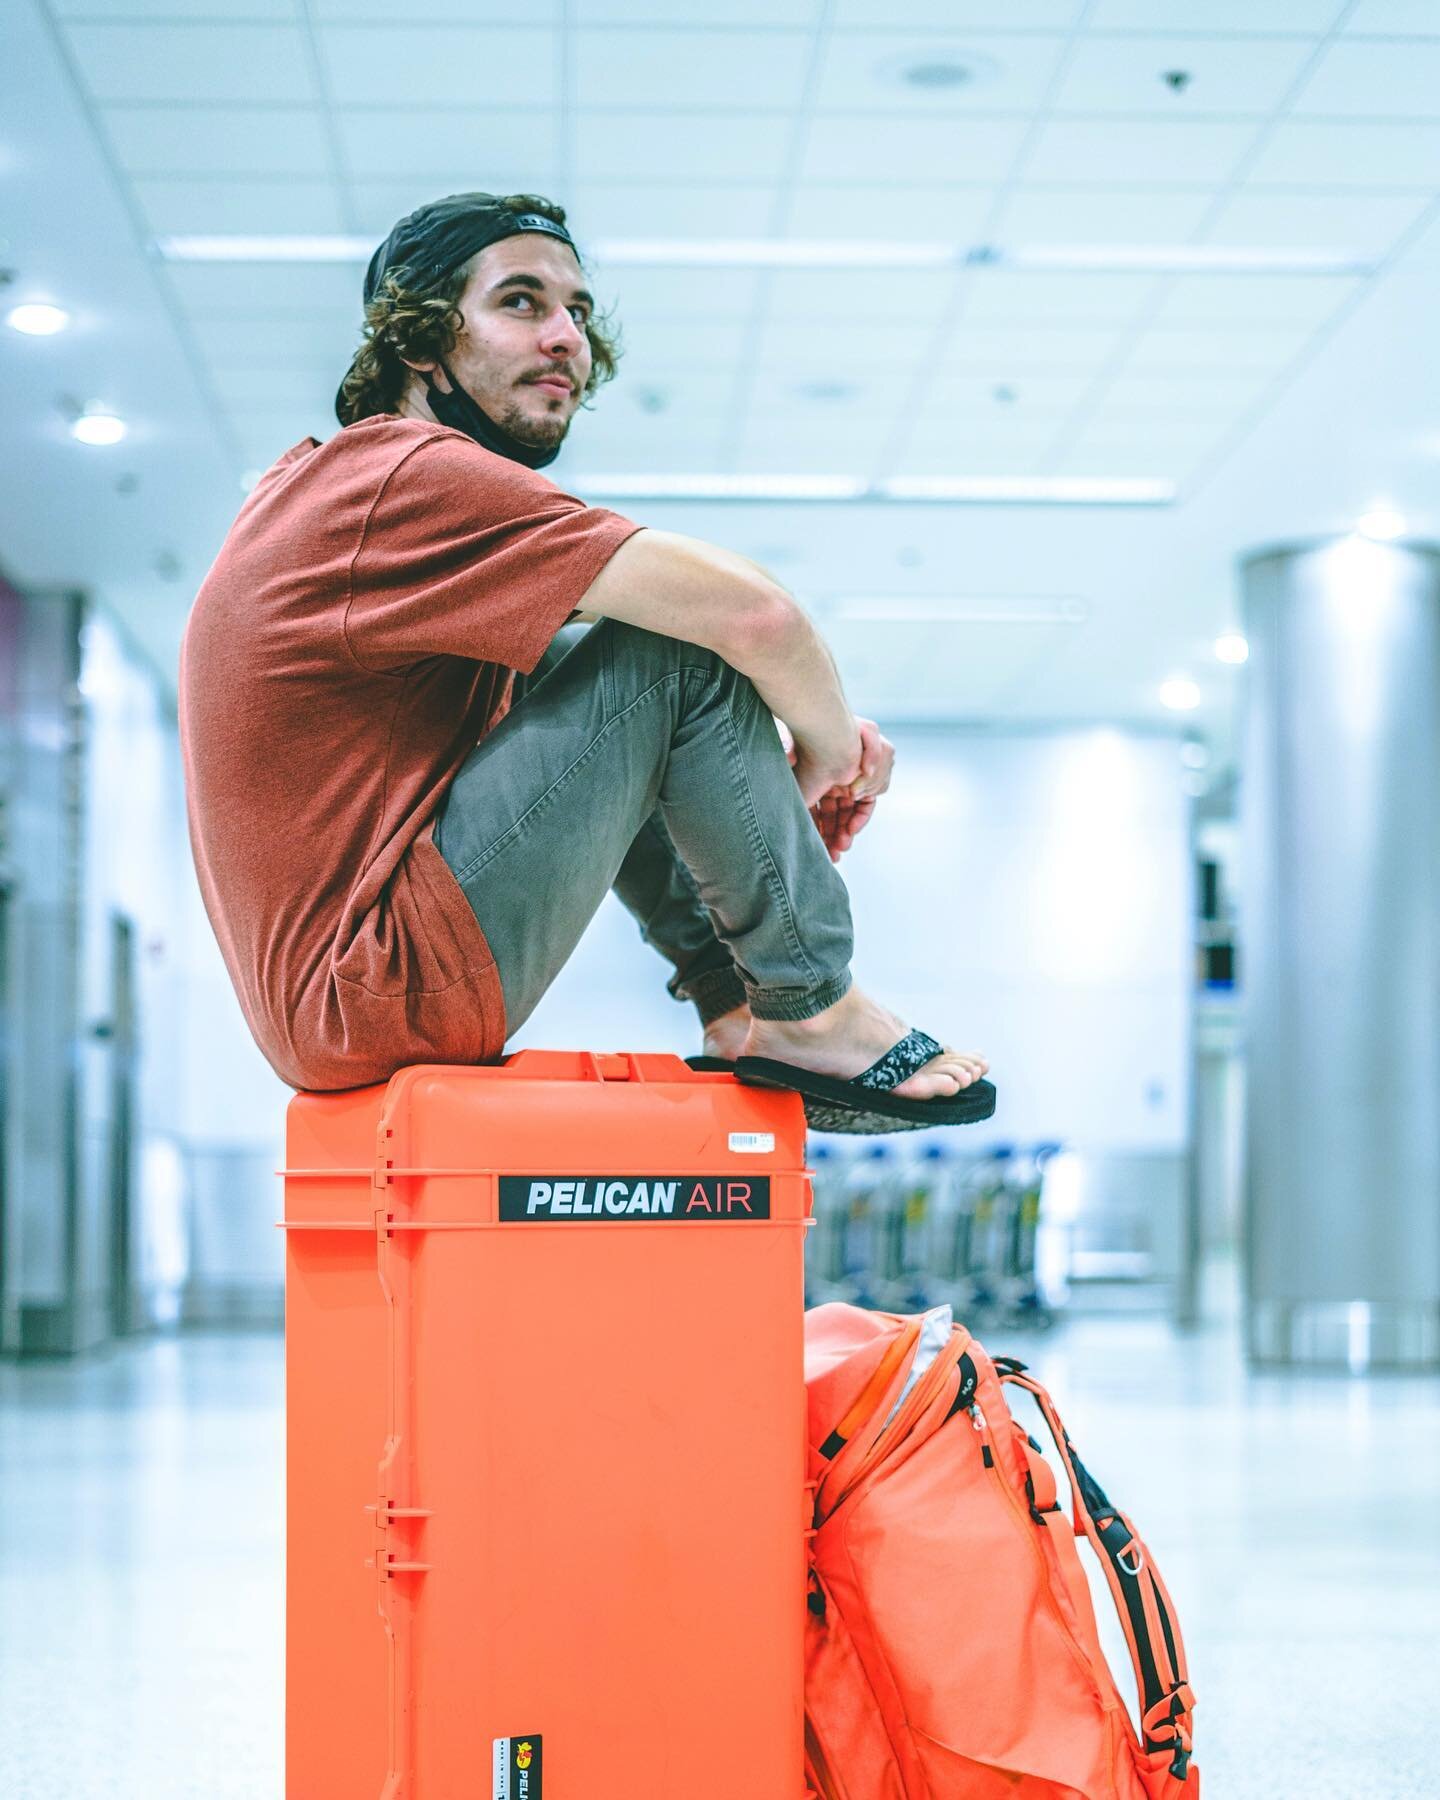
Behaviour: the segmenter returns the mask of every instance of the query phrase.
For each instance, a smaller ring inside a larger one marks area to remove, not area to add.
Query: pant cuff
[[[837,1003],[850,989],[853,981],[848,968],[815,988],[754,988],[749,991],[749,1002],[752,1014],[757,1019],[788,1021],[808,1019]]]
[[[673,991],[677,999],[688,1001],[695,1006],[703,1029],[717,1019],[747,1004],[747,992],[736,970],[732,967],[706,972]]]

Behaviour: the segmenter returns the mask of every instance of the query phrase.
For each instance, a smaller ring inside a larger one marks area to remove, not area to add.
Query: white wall
[[[856,919],[856,979],[912,1022],[951,1043],[985,1052],[1001,1099],[994,1122],[966,1133],[967,1149],[996,1140],[1058,1140],[1085,1151],[1182,1151],[1188,1140],[1192,887],[1188,811],[1176,739],[1106,729],[1015,734],[896,726],[896,779],[866,832],[842,861]],[[612,899],[603,907],[572,960],[514,1044],[696,1050],[699,1036],[693,1014],[663,992],[667,966],[642,944],[627,913]]]

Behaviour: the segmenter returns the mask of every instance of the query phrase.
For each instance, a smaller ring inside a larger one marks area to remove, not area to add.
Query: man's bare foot
[[[704,1028],[703,1047],[705,1055],[733,1061],[743,1050],[752,1021],[748,1005],[741,1006],[712,1021]]]
[[[842,1079],[852,1079],[868,1068],[904,1037],[910,1027],[887,1009],[853,986],[839,1002],[812,1018],[798,1022],[752,1019],[740,1054],[769,1057]],[[988,1071],[988,1062],[977,1052],[957,1052],[946,1045],[944,1051],[893,1090],[898,1095],[915,1099],[948,1097],[971,1085]]]

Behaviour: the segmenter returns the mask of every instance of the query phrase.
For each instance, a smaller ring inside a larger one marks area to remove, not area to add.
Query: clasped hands
[[[857,771],[848,783],[833,785],[808,808],[833,862],[837,862],[872,817],[877,798],[889,788],[896,747],[884,737],[875,721],[856,717],[860,732],[860,750]],[[798,759],[793,735],[778,717],[775,722],[792,768]]]

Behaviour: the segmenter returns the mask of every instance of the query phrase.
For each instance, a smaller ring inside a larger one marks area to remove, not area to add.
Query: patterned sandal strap
[[[863,1073],[853,1078],[854,1086],[884,1091],[892,1090],[935,1057],[943,1053],[943,1046],[920,1030],[913,1030]]]

